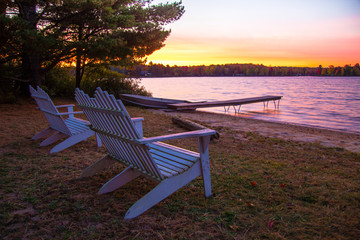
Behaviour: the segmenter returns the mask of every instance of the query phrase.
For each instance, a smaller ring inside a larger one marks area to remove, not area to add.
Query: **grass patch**
[[[0,174],[0,238],[6,239],[191,239],[356,239],[360,234],[360,180],[359,175],[360,155],[338,148],[326,148],[318,144],[302,143],[274,138],[264,137],[253,132],[237,132],[227,128],[216,129],[221,133],[221,138],[210,143],[210,150],[213,196],[207,199],[204,198],[202,178],[197,179],[134,220],[126,221],[122,219],[129,207],[155,186],[153,182],[141,177],[110,194],[100,196],[96,193],[104,183],[121,171],[124,167],[119,164],[96,176],[85,179],[77,179],[83,169],[104,155],[106,150],[97,148],[95,138],[53,155],[48,154],[51,147],[38,148],[39,141],[31,141],[32,135],[44,128],[47,123],[41,114],[28,103],[15,108],[8,108],[6,120],[0,124],[4,133],[1,149]],[[144,117],[144,136],[155,136],[185,131],[172,124],[170,117],[134,107],[128,107],[131,117]],[[169,140],[169,143],[196,151],[198,147],[196,139]],[[242,138],[233,138],[240,134]]]

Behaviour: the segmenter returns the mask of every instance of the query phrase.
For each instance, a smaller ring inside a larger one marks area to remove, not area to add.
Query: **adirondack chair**
[[[51,149],[49,153],[55,153],[63,150],[75,144],[85,140],[89,137],[93,136],[96,133],[89,128],[90,123],[88,121],[78,118],[74,117],[74,114],[83,113],[81,112],[73,112],[73,105],[65,105],[55,106],[50,98],[46,92],[39,87],[38,86],[36,91],[33,87],[29,86],[30,91],[31,95],[36,102],[39,108],[43,113],[51,126],[33,136],[32,139],[35,140],[43,138],[47,138],[41,142],[40,146],[47,146],[63,138],[68,137],[67,139],[62,142]],[[67,107],[68,112],[64,112],[60,113],[57,108]],[[97,136],[97,144],[99,148],[101,145],[101,141]],[[68,116],[67,118],[63,118],[63,116]]]
[[[134,204],[126,213],[125,219],[131,219],[143,213],[202,174],[206,197],[211,196],[211,188],[209,154],[208,149],[210,140],[210,136],[216,133],[214,130],[206,129],[188,132],[155,137],[144,138],[142,135],[142,122],[143,118],[130,118],[130,117],[121,100],[116,100],[114,96],[98,88],[95,92],[95,97],[91,98],[81,90],[76,89],[75,94],[75,98],[79,106],[83,111],[91,123],[91,128],[98,134],[108,151],[108,154],[84,170],[80,177],[88,177],[108,167],[115,162],[120,162],[126,165],[126,169],[103,185],[99,191],[99,194],[109,193],[115,190],[141,175],[151,178],[159,182],[157,186]],[[159,142],[184,137],[197,137],[198,139],[200,153],[194,152],[174,146]]]

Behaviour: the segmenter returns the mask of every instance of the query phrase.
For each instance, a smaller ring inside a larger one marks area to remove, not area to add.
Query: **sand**
[[[225,114],[212,113],[203,111],[185,112],[168,112],[159,110],[147,109],[150,111],[161,114],[166,114],[172,116],[177,116],[197,122],[211,128],[217,129],[221,135],[221,128],[228,128],[236,131],[238,135],[235,137],[242,139],[247,132],[254,132],[269,137],[274,137],[303,142],[311,142],[320,144],[327,147],[337,147],[360,153],[360,133],[345,132],[319,128],[296,125],[295,124],[281,123],[252,119]],[[34,118],[36,118],[36,125],[47,125],[46,121],[38,110],[36,110],[33,101],[21,101],[21,104],[1,104],[0,107],[0,145],[11,141],[11,137],[17,137],[21,136],[29,138],[39,129],[34,124]],[[62,104],[69,102],[61,100],[58,102]]]
[[[211,113],[203,111],[183,112],[171,112],[160,110],[150,110],[156,113],[166,114],[172,116],[180,117],[194,121],[207,126],[207,127],[217,129],[225,127],[239,132],[239,139],[243,133],[250,132],[254,132],[269,137],[274,137],[296,141],[317,143],[327,147],[337,147],[347,149],[347,150],[360,153],[360,133],[339,131],[324,128],[305,126],[287,123],[280,123],[254,119],[247,118],[226,114]]]

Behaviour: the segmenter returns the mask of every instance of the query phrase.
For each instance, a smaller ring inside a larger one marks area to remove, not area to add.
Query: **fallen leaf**
[[[273,221],[269,221],[267,224],[267,225],[270,230],[273,226],[275,222]]]
[[[240,228],[238,226],[234,225],[229,225],[229,228],[233,230],[234,231],[236,231]]]
[[[32,216],[36,215],[37,214],[36,212],[31,205],[29,206],[25,209],[19,210],[12,213],[14,215],[18,215],[22,216],[26,214],[28,214]]]

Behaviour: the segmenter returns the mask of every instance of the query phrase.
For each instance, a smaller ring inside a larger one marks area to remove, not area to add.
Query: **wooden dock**
[[[241,105],[249,104],[253,103],[262,102],[264,103],[264,107],[267,106],[269,101],[274,101],[274,104],[275,108],[279,108],[279,103],[282,97],[283,96],[259,96],[261,97],[257,97],[238,99],[228,100],[214,101],[208,102],[190,103],[186,103],[168,104],[168,108],[176,110],[193,110],[197,108],[201,108],[216,107],[223,106],[225,109],[225,111],[229,110],[230,106],[233,106],[236,112],[239,112],[240,110]],[[226,109],[225,107],[228,107],[227,110]],[[276,101],[278,101],[277,105]],[[237,109],[236,107],[238,107],[238,111]]]

